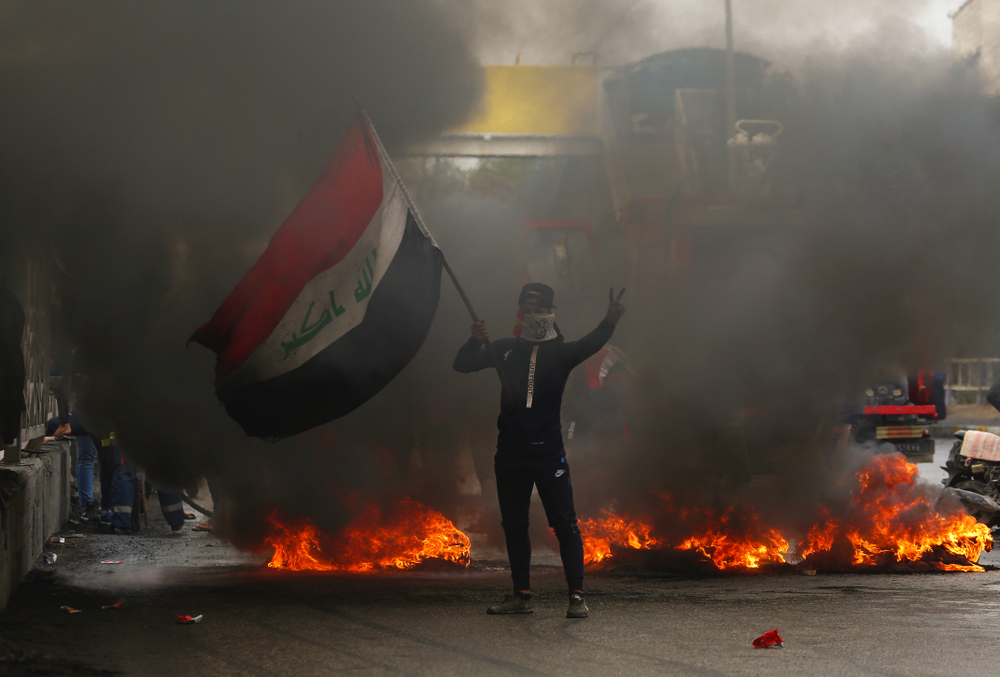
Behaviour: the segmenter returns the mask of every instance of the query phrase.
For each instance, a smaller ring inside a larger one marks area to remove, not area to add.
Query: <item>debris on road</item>
[[[123,601],[119,601],[112,604],[104,605],[100,608],[105,609],[120,609],[122,605]]]
[[[186,615],[177,615],[178,620],[178,624],[195,624],[199,623],[202,619],[204,615],[199,615],[194,617]]]
[[[60,609],[70,614],[81,613],[81,610],[76,609],[69,606],[61,606]]]
[[[53,536],[49,539],[50,543],[59,544],[64,544],[65,542],[65,538],[61,537]]]
[[[783,647],[783,641],[777,629],[775,629],[764,634],[753,641],[753,648],[779,648]]]
[[[101,563],[104,564],[119,564],[123,563],[123,560],[102,560]]]
[[[57,559],[57,555],[53,553],[45,553],[43,557],[43,561],[47,564],[51,564],[55,563]]]
[[[816,569],[801,569],[799,573],[802,575],[810,576],[814,576],[818,574]]]

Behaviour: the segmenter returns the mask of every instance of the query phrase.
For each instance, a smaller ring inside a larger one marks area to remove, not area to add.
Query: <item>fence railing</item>
[[[989,388],[1000,376],[1000,358],[956,358],[948,361],[947,384],[946,400],[949,405],[955,403],[955,395],[959,393],[967,394],[961,398],[967,400],[973,397],[977,403],[982,403]]]

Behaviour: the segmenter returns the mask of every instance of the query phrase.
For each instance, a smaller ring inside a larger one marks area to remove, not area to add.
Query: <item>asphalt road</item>
[[[50,548],[60,556],[55,565],[40,564],[0,617],[0,653],[23,661],[0,663],[2,674],[249,675],[269,676],[350,675],[846,675],[995,675],[1000,657],[1000,571],[972,574],[869,575],[631,576],[608,573],[588,577],[589,620],[567,620],[561,570],[543,566],[535,573],[535,615],[493,618],[483,612],[509,588],[508,572],[487,562],[467,571],[437,570],[389,575],[336,575],[269,571],[260,557],[238,553],[210,534],[185,531],[172,535],[159,518],[144,535],[128,537],[93,534]],[[776,627],[785,639],[785,649],[754,650],[750,641]],[[199,625],[176,625],[176,614],[205,615]],[[988,553],[981,562],[1000,566],[1000,553]],[[83,611],[77,615],[60,611],[63,604]],[[121,599],[122,609],[100,609]],[[123,564],[100,564],[104,559],[124,560]],[[920,466],[928,476],[937,465]]]

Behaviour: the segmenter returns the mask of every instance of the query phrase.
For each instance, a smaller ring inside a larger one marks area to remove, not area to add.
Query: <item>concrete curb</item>
[[[0,464],[0,610],[6,607],[9,598],[39,557],[49,536],[59,530],[69,517],[71,458],[69,442],[47,443],[43,446],[44,453],[37,455],[23,455],[20,464]]]

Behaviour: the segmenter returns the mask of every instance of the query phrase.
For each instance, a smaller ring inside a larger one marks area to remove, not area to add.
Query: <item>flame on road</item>
[[[809,530],[799,549],[802,558],[850,559],[843,563],[861,569],[899,562],[922,562],[940,570],[963,571],[984,571],[977,563],[982,552],[992,550],[991,530],[963,511],[944,516],[935,509],[929,496],[917,483],[918,468],[900,456],[886,455],[874,457],[867,466],[857,472],[850,499],[841,517],[834,517],[828,508],[822,506],[817,523]]]
[[[410,569],[427,560],[441,560],[468,567],[470,559],[470,542],[467,536],[441,514],[411,499],[402,499],[387,516],[374,504],[368,506],[342,531],[334,535],[324,535],[309,520],[287,521],[274,514],[267,519],[271,530],[266,540],[266,544],[274,548],[274,554],[267,565],[273,569],[364,572]]]
[[[796,551],[808,568],[862,570],[891,566],[895,563],[914,563],[944,571],[984,571],[977,563],[982,552],[992,549],[991,530],[963,511],[950,514],[938,513],[928,492],[917,483],[918,468],[897,454],[876,456],[852,477],[850,498],[835,511],[823,504],[818,507],[816,520],[807,530]],[[597,565],[614,557],[614,550],[671,550],[695,552],[717,569],[757,569],[764,565],[785,563],[790,544],[779,530],[765,525],[751,505],[733,506],[720,513],[708,509],[677,507],[669,495],[661,495],[662,506],[652,514],[643,515],[603,513],[603,518],[580,520],[586,564]],[[668,525],[672,537],[657,532],[654,525]]]
[[[814,521],[798,544],[797,557],[806,568],[829,570],[882,570],[902,567],[917,570],[932,568],[945,571],[984,571],[977,563],[982,552],[992,549],[991,530],[961,510],[945,514],[938,512],[926,487],[917,484],[918,468],[896,454],[875,457],[848,480],[849,498],[834,506],[819,505]],[[374,503],[363,509],[349,525],[336,534],[323,534],[308,520],[286,520],[276,513],[267,518],[270,529],[266,542],[275,552],[267,566],[278,569],[365,572],[411,569],[427,559],[469,566],[470,539],[443,515],[411,499],[403,499],[385,513]],[[790,546],[784,534],[763,522],[751,505],[732,506],[721,512],[677,505],[671,495],[658,495],[656,508],[647,514],[602,512],[600,518],[579,520],[586,565],[599,565],[613,559],[619,553],[632,551],[687,552],[719,570],[752,570],[786,563]]]
[[[731,507],[718,517],[706,510],[704,522],[705,526],[678,546],[679,550],[695,550],[713,563],[718,569],[723,570],[735,567],[739,568],[756,569],[763,565],[784,563],[790,545],[779,532],[764,525],[750,505],[742,508]]]
[[[652,526],[632,519],[627,516],[621,517],[602,510],[605,517],[597,520],[580,520],[579,526],[583,539],[585,564],[598,563],[612,556],[612,546],[626,547],[638,550],[657,548],[661,541],[651,536]]]
[[[657,519],[668,521],[677,527],[671,531],[686,534],[683,538],[673,540],[653,534],[653,519],[622,517],[604,511],[604,518],[583,520],[579,524],[584,543],[585,564],[596,564],[613,557],[613,548],[640,550],[670,549],[696,552],[720,570],[736,567],[755,569],[767,563],[783,563],[788,544],[780,533],[763,525],[751,506],[731,507],[720,515],[709,509],[676,508],[669,495],[661,495],[663,512]]]

